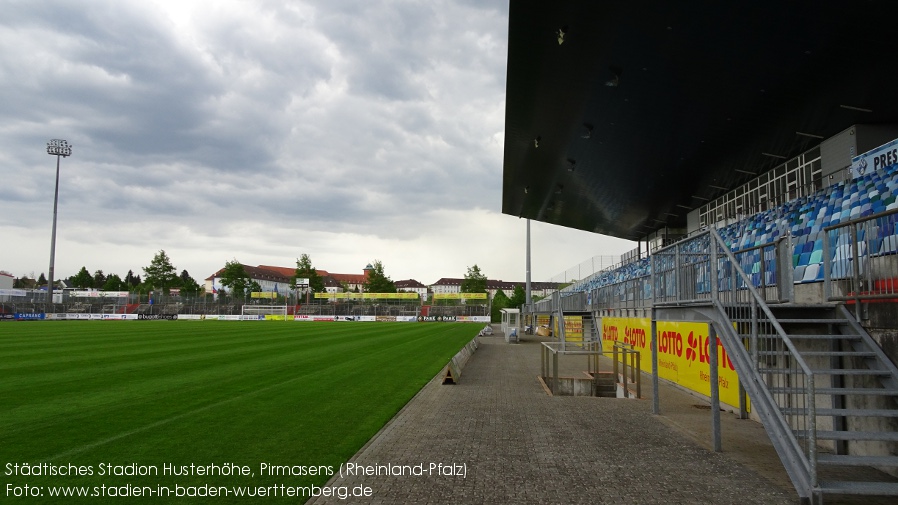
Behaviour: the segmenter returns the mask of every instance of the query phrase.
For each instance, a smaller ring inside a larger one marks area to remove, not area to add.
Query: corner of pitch
[[[429,475],[450,476],[466,478],[466,464],[429,463]]]

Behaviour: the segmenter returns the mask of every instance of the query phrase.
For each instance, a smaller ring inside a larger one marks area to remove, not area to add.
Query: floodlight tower
[[[53,211],[53,217],[51,243],[49,271],[48,286],[48,299],[52,308],[53,298],[54,269],[55,263],[55,251],[56,237],[59,184],[60,160],[61,157],[69,157],[72,153],[72,148],[65,139],[52,139],[47,144],[47,152],[48,154],[57,156],[56,177]]]

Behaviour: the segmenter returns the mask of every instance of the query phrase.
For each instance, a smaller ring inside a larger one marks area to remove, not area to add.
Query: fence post
[[[709,274],[711,285],[711,300],[719,300],[719,283],[720,281],[718,268],[717,243],[709,230],[710,262]]]
[[[859,266],[860,260],[857,233],[857,225],[850,225],[852,259],[854,288],[855,313],[857,322],[861,322],[862,314],[860,292],[862,290]]]
[[[657,328],[656,311],[653,307],[652,311],[651,324],[651,348],[652,370],[653,410],[653,414],[660,415],[659,385],[658,368],[658,349]]]
[[[673,272],[674,276],[674,283],[676,291],[676,301],[681,301],[682,297],[682,289],[680,271],[681,266],[680,249],[680,245],[674,245],[675,257]]]
[[[709,324],[709,355],[711,404],[712,426],[712,443],[714,452],[721,452],[720,400],[719,395],[718,370],[718,345],[716,332],[713,324]]]
[[[618,360],[618,348],[616,340],[613,345],[612,351],[613,369],[613,380],[615,385],[615,389],[618,382],[619,367]]]
[[[558,393],[557,386],[558,388],[559,376],[558,353],[556,350],[553,354],[553,368],[554,366],[552,391],[553,395],[557,395]]]
[[[823,280],[824,300],[828,300],[833,297],[832,280],[832,254],[831,247],[830,232],[824,229],[823,234],[824,245],[823,246],[823,265],[824,271]]]

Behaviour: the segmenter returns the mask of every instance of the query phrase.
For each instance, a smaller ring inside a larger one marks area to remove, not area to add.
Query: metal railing
[[[744,271],[738,257],[726,245],[715,230],[710,230],[711,245],[709,257],[711,278],[718,281],[711,283],[711,300],[718,314],[715,328],[740,379],[740,384],[747,390],[753,401],[754,410],[764,421],[765,427],[772,432],[771,439],[794,483],[809,495],[817,484],[817,441],[815,383],[813,372],[772,312],[762,291],[756,287],[750,274]],[[799,441],[792,430],[807,432],[807,437]]]
[[[732,367],[740,378],[740,383],[752,398],[755,413],[763,420],[790,476],[802,494],[809,495],[816,485],[817,443],[815,384],[812,371],[768,306],[791,298],[792,275],[779,275],[791,267],[790,243],[785,240],[733,252],[715,230],[711,229],[655,252],[651,257],[650,275],[597,288],[592,294],[593,309],[624,309],[654,307],[703,307],[725,349],[723,365]],[[808,435],[799,441],[793,430],[804,432]]]
[[[753,286],[766,303],[780,303],[791,299],[792,277],[787,273],[791,267],[790,243],[784,237],[770,243],[732,252],[734,259],[727,273],[718,268],[712,271],[710,262],[711,238],[710,230],[699,234],[657,251],[649,258],[650,266],[646,275],[628,279],[596,288],[590,295],[590,310],[609,309],[641,309],[665,304],[672,305],[682,305],[711,302],[713,290],[734,290],[747,302],[749,295],[746,287]],[[746,273],[745,277],[736,276],[734,271],[737,267]]]
[[[599,365],[599,357],[602,353],[601,342],[594,341],[570,342],[542,342],[542,353],[541,360],[542,366],[541,377],[554,396],[559,393],[559,355],[585,356],[587,360],[587,368],[593,375],[593,383],[598,379]]]
[[[620,341],[616,341],[612,349],[613,369],[613,374],[616,382],[620,380],[625,398],[629,396],[628,389],[628,384],[634,384],[636,388],[636,399],[642,398],[641,391],[641,362],[640,351],[634,349],[632,345]]]
[[[824,228],[823,258],[824,262],[824,296],[831,301],[848,301],[859,307],[862,301],[885,299],[898,300],[898,209],[888,211]]]

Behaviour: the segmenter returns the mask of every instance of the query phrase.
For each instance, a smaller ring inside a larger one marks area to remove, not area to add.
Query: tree
[[[380,260],[374,260],[373,264],[363,285],[364,292],[371,293],[396,293],[396,288],[394,283],[384,272],[384,266]]]
[[[94,278],[93,285],[99,289],[103,287],[106,283],[107,279],[102,270],[97,270],[94,274]]]
[[[149,266],[142,267],[145,274],[144,283],[155,288],[160,289],[167,294],[170,288],[178,285],[179,278],[176,273],[176,269],[172,264],[170,259],[167,255],[164,250],[160,250],[154,257]]]
[[[106,282],[101,286],[104,291],[127,291],[127,286],[123,280],[116,274],[111,274],[106,277]]]
[[[512,295],[509,299],[508,307],[514,308],[518,308],[522,306],[526,301],[526,294],[524,289],[521,285],[516,285]]]
[[[471,267],[469,267],[460,288],[461,292],[466,293],[486,293],[487,281],[487,277],[481,273],[479,268],[476,264]]]
[[[500,288],[496,293],[492,300],[491,313],[491,322],[501,322],[501,310],[510,306],[509,304],[510,300]]]
[[[83,289],[92,288],[94,279],[86,268],[87,267],[82,266],[81,270],[77,274],[70,279],[74,287]]]
[[[41,273],[37,281],[38,286],[45,285],[46,285],[48,281],[44,274],[45,273]]]
[[[185,268],[181,273],[179,277],[180,281],[181,293],[184,294],[196,295],[201,289],[197,281],[189,275]]]
[[[224,268],[220,273],[219,277],[222,286],[227,288],[233,298],[242,298],[252,282],[243,265],[235,259],[226,263]]]
[[[316,269],[313,266],[309,255],[304,253],[297,259],[295,273],[290,279],[290,289],[296,289],[296,281],[301,278],[308,279],[309,284],[309,288],[312,293],[320,293],[325,291],[323,280],[318,274]]]

